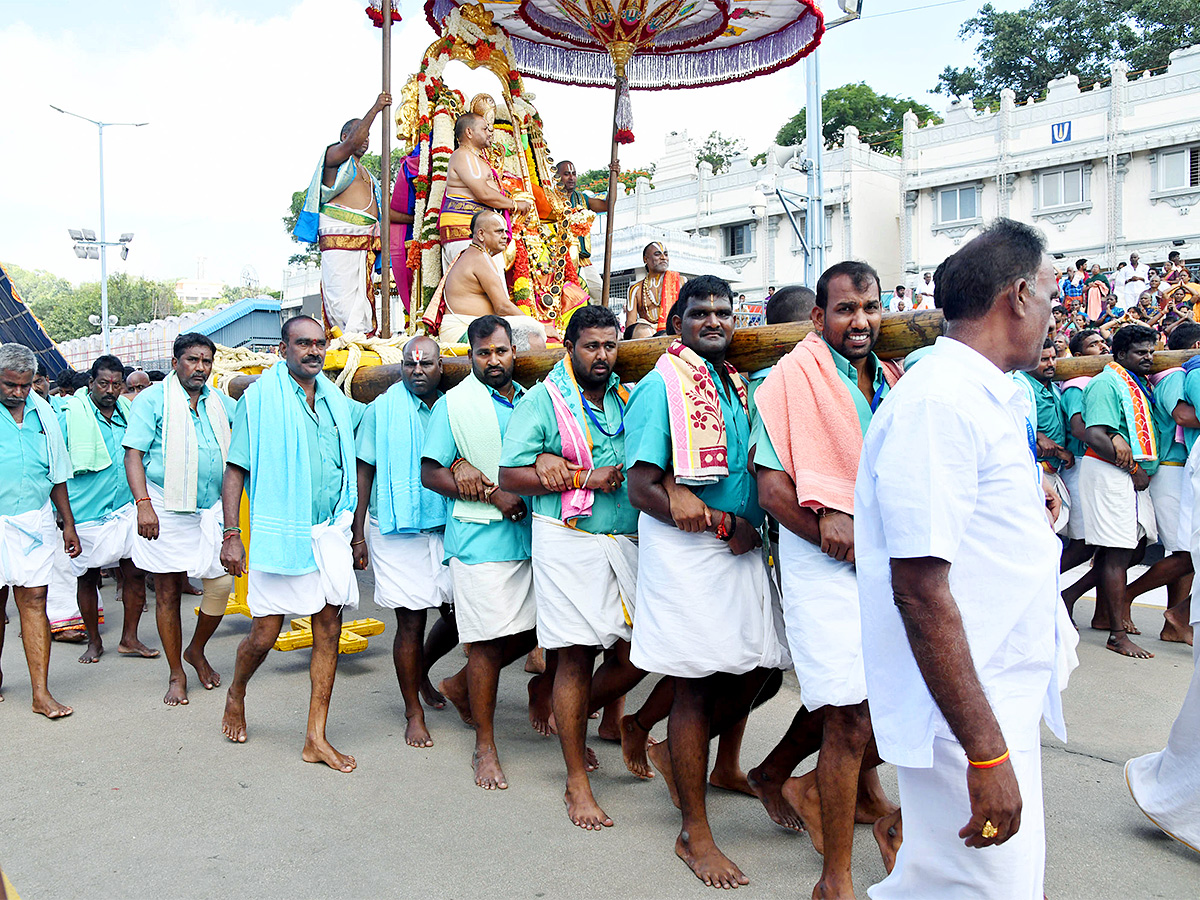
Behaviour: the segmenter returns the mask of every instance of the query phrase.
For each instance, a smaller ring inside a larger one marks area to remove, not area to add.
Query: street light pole
[[[104,354],[110,354],[110,340],[107,279],[107,253],[104,182],[104,156],[103,133],[104,128],[110,126],[125,126],[140,127],[150,123],[144,122],[117,122],[111,123],[98,121],[79,114],[67,111],[51,104],[51,108],[61,113],[84,120],[98,126],[99,142],[100,219],[101,303],[102,341]]]

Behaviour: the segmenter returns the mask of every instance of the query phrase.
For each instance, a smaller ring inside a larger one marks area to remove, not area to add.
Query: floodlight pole
[[[106,356],[111,351],[107,281],[107,249],[105,207],[103,129],[108,126],[123,125],[140,127],[149,123],[143,122],[138,123],[128,122],[105,123],[62,109],[51,104],[51,108],[64,114],[85,120],[97,126],[99,137],[100,224],[101,303],[101,319],[103,352]]]

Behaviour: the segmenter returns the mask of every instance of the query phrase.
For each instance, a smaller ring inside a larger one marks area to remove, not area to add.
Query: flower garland
[[[383,24],[382,4],[381,0],[369,0],[369,4],[365,10],[366,14],[376,27],[382,28]],[[391,19],[394,24],[402,20],[397,7],[398,3],[393,3],[391,11]]]

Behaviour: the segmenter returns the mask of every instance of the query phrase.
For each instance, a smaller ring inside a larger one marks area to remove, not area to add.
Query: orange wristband
[[[979,769],[986,769],[998,766],[1008,760],[1010,756],[1010,752],[1007,748],[1004,753],[995,759],[981,762],[976,762],[968,759],[969,766]]]

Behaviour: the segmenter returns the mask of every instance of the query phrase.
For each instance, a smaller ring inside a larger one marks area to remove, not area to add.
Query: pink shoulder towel
[[[756,405],[775,450],[786,472],[794,481],[800,505],[813,508],[826,507],[852,514],[854,489],[862,447],[862,431],[853,398],[839,375],[828,346],[816,333],[809,333],[774,367],[755,395]],[[900,369],[884,364],[884,377],[890,386],[899,378]]]

